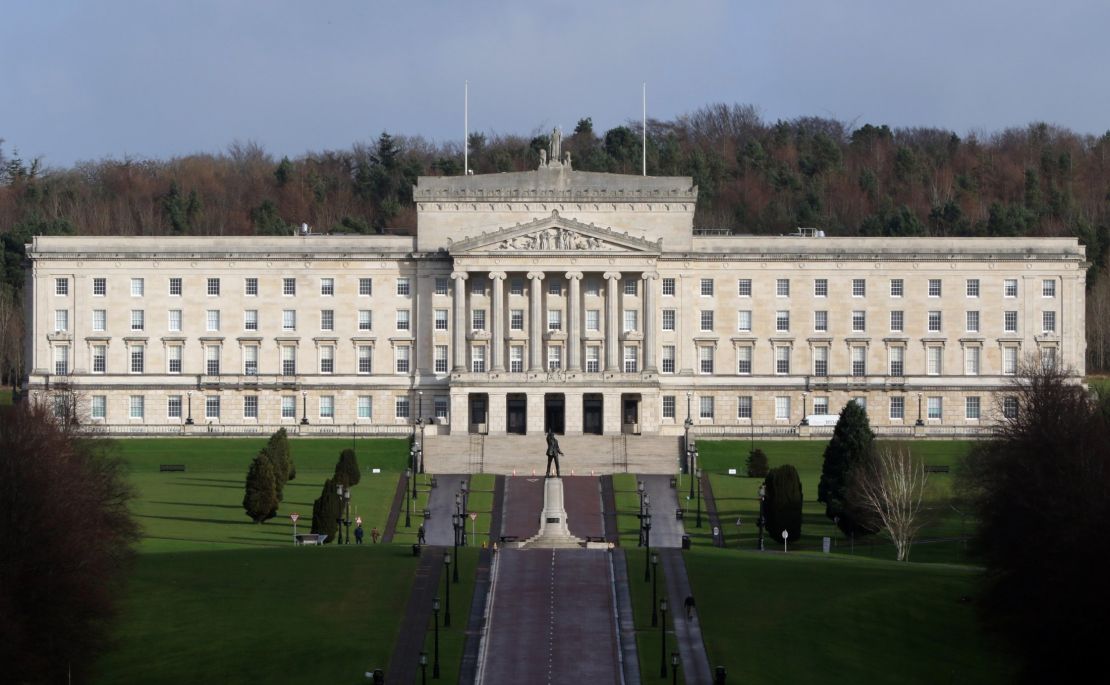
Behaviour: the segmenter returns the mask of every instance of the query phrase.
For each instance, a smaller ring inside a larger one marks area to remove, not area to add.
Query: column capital
[[[641,276],[642,279],[647,280],[656,280],[660,278],[660,274],[657,272],[644,272]]]
[[[607,280],[619,280],[623,277],[621,272],[605,272],[602,277]]]
[[[451,273],[451,278],[457,280],[466,280],[469,276],[468,272],[462,271],[456,271]]]
[[[488,277],[492,280],[504,280],[508,277],[506,272],[489,272]]]
[[[531,280],[543,280],[545,277],[545,273],[541,271],[531,271],[527,273],[527,278]]]
[[[579,271],[569,271],[564,274],[564,276],[568,281],[575,280],[581,280],[583,277],[583,273]]]

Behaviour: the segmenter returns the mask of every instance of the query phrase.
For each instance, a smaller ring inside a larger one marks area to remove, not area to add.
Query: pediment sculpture
[[[601,240],[595,236],[589,236],[561,227],[553,227],[539,230],[533,233],[506,238],[497,243],[495,250],[519,250],[523,251],[532,250],[546,251],[557,250],[597,250],[605,248],[612,249],[616,246]]]

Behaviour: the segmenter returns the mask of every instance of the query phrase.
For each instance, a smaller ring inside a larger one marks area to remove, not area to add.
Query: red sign
[[[299,518],[299,514],[297,513],[291,513],[290,515],[290,519],[295,523]]]
[[[478,516],[478,514],[474,512],[471,512],[469,515],[470,518],[473,522]]]
[[[358,517],[356,517],[356,523],[357,525],[361,525],[362,524],[362,520],[360,516]]]

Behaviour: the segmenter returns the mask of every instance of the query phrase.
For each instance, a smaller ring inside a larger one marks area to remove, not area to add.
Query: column
[[[656,289],[659,276],[658,272],[646,272],[642,274],[643,284],[643,296],[644,310],[643,314],[644,330],[643,369],[645,373],[658,373],[656,337],[657,333],[656,310]]]
[[[565,276],[569,283],[568,315],[567,368],[571,372],[578,372],[582,371],[581,358],[582,345],[581,333],[580,282],[584,275],[580,272],[567,272]]]
[[[503,286],[507,275],[503,272],[492,272],[488,275],[492,283],[492,308],[491,372],[503,372],[505,368],[504,363],[504,342],[505,338],[504,331],[504,301]]]
[[[619,284],[621,277],[621,272],[606,272],[602,275],[607,282],[606,307],[607,312],[606,321],[606,354],[605,367],[607,372],[619,372],[620,366],[619,351],[620,347],[619,342]],[[605,413],[609,413],[608,405]]]
[[[452,272],[451,277],[454,281],[454,306],[453,329],[453,341],[454,373],[461,373],[467,371],[465,334],[466,328],[466,281],[469,275],[465,272]]]
[[[541,372],[544,367],[542,359],[542,282],[544,278],[544,272],[527,272],[527,278],[531,281],[529,307],[530,313],[529,342],[530,372]]]

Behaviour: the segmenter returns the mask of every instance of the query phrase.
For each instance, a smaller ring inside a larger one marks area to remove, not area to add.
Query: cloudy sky
[[[588,115],[600,130],[640,116],[640,83],[647,80],[649,115],[667,119],[712,102],[754,103],[766,119],[814,115],[897,126],[938,126],[959,132],[992,131],[1042,120],[1091,134],[1110,130],[1110,3],[1105,0],[726,0],[549,2],[329,0],[4,0],[0,5],[0,131],[5,149],[58,166],[101,157],[162,157],[223,149],[233,140],[254,140],[276,155],[348,147],[384,131],[461,141],[463,81],[469,79],[471,130],[528,134],[557,124],[567,129]]]

